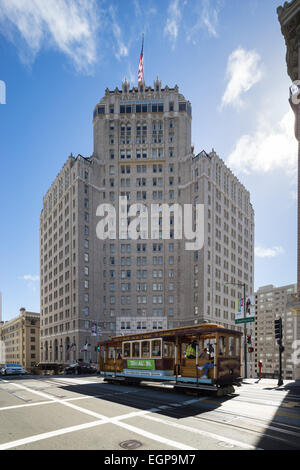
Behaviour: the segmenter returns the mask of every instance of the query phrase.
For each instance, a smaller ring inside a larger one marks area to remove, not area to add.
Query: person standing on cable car
[[[196,357],[196,344],[197,343],[193,342],[187,346],[186,351],[186,358],[193,359],[197,358]]]

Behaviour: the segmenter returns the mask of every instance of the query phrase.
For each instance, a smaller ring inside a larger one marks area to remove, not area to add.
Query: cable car
[[[198,325],[118,336],[99,343],[99,363],[100,375],[104,377],[104,381],[123,383],[159,382],[163,384],[173,385],[176,390],[188,389],[213,391],[219,396],[234,393],[234,385],[239,386],[242,379],[241,374],[241,339],[242,333],[234,330],[227,329],[219,325],[206,323]]]

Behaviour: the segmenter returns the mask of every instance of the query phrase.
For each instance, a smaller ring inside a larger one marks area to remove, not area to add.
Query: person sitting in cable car
[[[207,350],[207,348],[204,348],[202,352],[200,353],[199,358],[201,359],[205,359],[209,360],[210,358],[210,356]]]
[[[204,348],[204,349],[198,358],[207,359],[207,362],[201,366],[197,366],[198,371],[199,370],[203,370],[203,376],[200,378],[204,379],[207,379],[208,377],[208,371],[213,368],[214,368],[214,363],[213,359],[210,358],[210,354],[208,353],[207,348]]]

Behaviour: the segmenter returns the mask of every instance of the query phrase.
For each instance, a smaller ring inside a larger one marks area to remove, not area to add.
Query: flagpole
[[[143,82],[145,81],[144,78],[145,74],[144,76],[144,32],[142,36],[142,41],[143,55]]]
[[[143,83],[144,79],[144,34],[143,32],[142,41],[142,47],[140,56],[139,60],[138,77],[138,87],[140,83]]]

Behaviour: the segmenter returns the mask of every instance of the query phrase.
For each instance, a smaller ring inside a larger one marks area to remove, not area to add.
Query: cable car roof
[[[204,324],[196,325],[171,329],[150,331],[148,332],[134,333],[113,337],[100,343],[100,344],[117,343],[122,343],[126,341],[132,341],[137,340],[161,338],[167,340],[174,341],[178,336],[182,339],[186,339],[189,341],[196,340],[200,336],[211,337],[215,337],[216,333],[224,333],[230,335],[241,336],[243,333],[235,330],[227,329],[220,325],[214,324],[210,324],[206,323]]]

